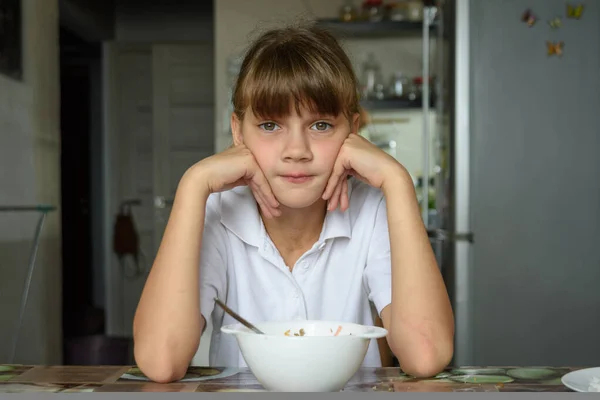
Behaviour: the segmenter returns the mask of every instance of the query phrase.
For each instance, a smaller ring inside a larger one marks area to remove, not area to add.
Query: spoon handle
[[[217,297],[216,298],[215,296],[214,301],[230,315],[245,326],[253,331],[258,334],[265,334],[257,328],[232,310]]]

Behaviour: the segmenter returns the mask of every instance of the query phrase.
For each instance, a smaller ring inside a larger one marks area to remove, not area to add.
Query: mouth
[[[307,182],[312,179],[314,178],[314,176],[300,173],[296,173],[298,174],[289,174],[281,175],[282,178],[287,181],[293,183],[302,183]]]

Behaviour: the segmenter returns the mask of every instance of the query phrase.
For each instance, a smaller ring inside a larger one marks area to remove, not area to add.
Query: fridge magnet
[[[532,27],[535,23],[537,21],[537,17],[528,9],[523,14],[521,20],[526,23],[527,23],[529,27]]]
[[[563,53],[564,42],[555,42],[547,41],[547,52],[548,56],[552,56],[555,55],[561,57]]]
[[[548,22],[551,28],[556,29],[560,28],[561,26],[561,20],[559,17],[555,17],[549,21]]]
[[[567,17],[573,19],[580,19],[582,15],[584,9],[584,5],[580,4],[576,6],[569,4],[567,4]]]

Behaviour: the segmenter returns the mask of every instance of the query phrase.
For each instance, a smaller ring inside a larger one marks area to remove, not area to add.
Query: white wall
[[[24,81],[16,81],[0,76],[0,205],[48,203],[60,206],[60,142],[59,117],[58,30],[58,0],[23,0]],[[60,212],[50,214],[44,229],[21,336],[17,351],[15,362],[45,364],[60,363],[62,354],[61,335],[61,267]],[[8,360],[12,344],[12,336],[17,318],[31,243],[37,219],[37,215],[15,214],[0,214],[0,327],[0,363]]]
[[[217,0],[215,4],[215,64],[216,68],[215,105],[215,125],[216,151],[222,151],[230,144],[229,115],[228,110],[230,82],[228,80],[227,67],[229,58],[241,56],[249,43],[249,39],[267,28],[310,19],[312,14],[318,18],[335,18],[342,1],[298,0]],[[357,75],[360,76],[361,66],[368,53],[372,51],[380,62],[386,85],[392,72],[401,71],[411,76],[421,75],[422,41],[418,38],[360,39],[348,40],[344,45],[354,65]],[[359,1],[353,2],[358,5]]]

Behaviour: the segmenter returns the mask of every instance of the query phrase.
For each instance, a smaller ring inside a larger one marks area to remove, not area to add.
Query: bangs
[[[291,115],[293,106],[299,116],[303,108],[314,114],[337,116],[342,113],[348,117],[352,114],[358,112],[358,94],[356,80],[349,60],[332,51],[324,43],[305,41],[300,42],[292,40],[272,43],[253,54],[252,62],[243,67],[233,98],[235,113],[242,118],[248,108],[259,118],[276,118]]]

